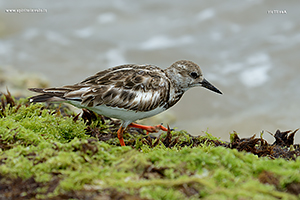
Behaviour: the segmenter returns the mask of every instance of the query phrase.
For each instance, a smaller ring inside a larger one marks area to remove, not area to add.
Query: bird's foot
[[[160,131],[158,130],[168,131],[168,128],[164,127],[162,124],[155,126],[150,126],[142,125],[134,123],[132,123],[127,127],[132,127],[142,129],[147,131],[147,135],[150,131],[151,133],[156,132]],[[126,146],[123,138],[123,134],[125,130],[125,128],[121,126],[118,131],[117,134],[118,134],[118,138],[120,142],[121,147],[122,146]]]
[[[148,135],[150,131],[151,133],[155,132],[158,132],[159,130],[168,131],[168,128],[164,127],[162,124],[155,126],[150,126],[142,125],[134,123],[132,123],[128,126],[131,127],[142,129],[147,131],[147,133]]]

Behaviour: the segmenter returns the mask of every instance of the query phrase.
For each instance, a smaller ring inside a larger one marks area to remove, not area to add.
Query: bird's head
[[[181,60],[174,63],[168,68],[165,70],[167,75],[168,75],[171,80],[173,84],[175,84],[185,91],[192,87],[199,86],[205,87],[206,88],[217,93],[222,94],[222,92],[215,87],[204,78],[201,70],[199,66],[193,62],[185,60]]]

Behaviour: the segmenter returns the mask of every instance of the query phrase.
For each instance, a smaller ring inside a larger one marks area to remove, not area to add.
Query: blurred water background
[[[158,116],[143,122],[152,124],[162,122],[180,130],[184,129],[193,135],[202,134],[205,130],[214,135],[228,141],[230,132],[235,130],[243,137],[249,137],[264,130],[264,138],[271,142],[275,141],[266,131],[274,132],[278,129],[285,130],[300,128],[300,66],[300,22],[299,1],[249,0],[245,1],[233,0],[226,1],[216,0],[209,1],[177,0],[154,1],[120,0],[100,1],[96,0],[84,1],[76,0],[48,1],[28,0],[24,1],[12,0],[0,0],[0,67],[11,72],[10,76],[26,74],[36,78],[48,79],[50,87],[76,83],[93,74],[104,69],[125,63],[152,64],[165,68],[180,59],[191,60],[199,64],[206,78],[225,94],[220,95],[201,88],[194,88],[188,91],[177,105]],[[41,9],[37,14],[23,9]],[[296,142],[300,143],[300,131],[296,136]]]

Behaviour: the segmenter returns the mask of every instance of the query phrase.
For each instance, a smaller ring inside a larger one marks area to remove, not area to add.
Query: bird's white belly
[[[76,101],[68,101],[68,103],[80,108],[85,108],[93,111],[97,113],[105,116],[108,117],[120,119],[126,122],[130,123],[137,120],[147,118],[155,115],[164,111],[165,110],[163,107],[159,107],[153,110],[145,112],[128,110],[126,109],[115,107],[110,107],[103,105],[98,106],[94,107],[88,107],[82,106],[80,102]]]

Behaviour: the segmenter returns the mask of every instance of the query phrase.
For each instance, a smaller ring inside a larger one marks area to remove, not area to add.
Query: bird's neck
[[[170,67],[164,70],[164,71],[166,75],[173,87],[171,87],[170,92],[170,98],[168,102],[165,106],[166,110],[167,109],[171,107],[177,103],[180,99],[186,90],[186,89],[182,87],[182,84],[179,77],[178,78],[178,73],[176,69]]]
[[[179,93],[183,93],[188,90],[188,87],[185,87],[184,83],[183,83],[181,75],[176,68],[172,67],[170,67],[164,70],[164,71],[166,75],[169,79],[171,83],[174,87],[176,91],[174,92]]]

